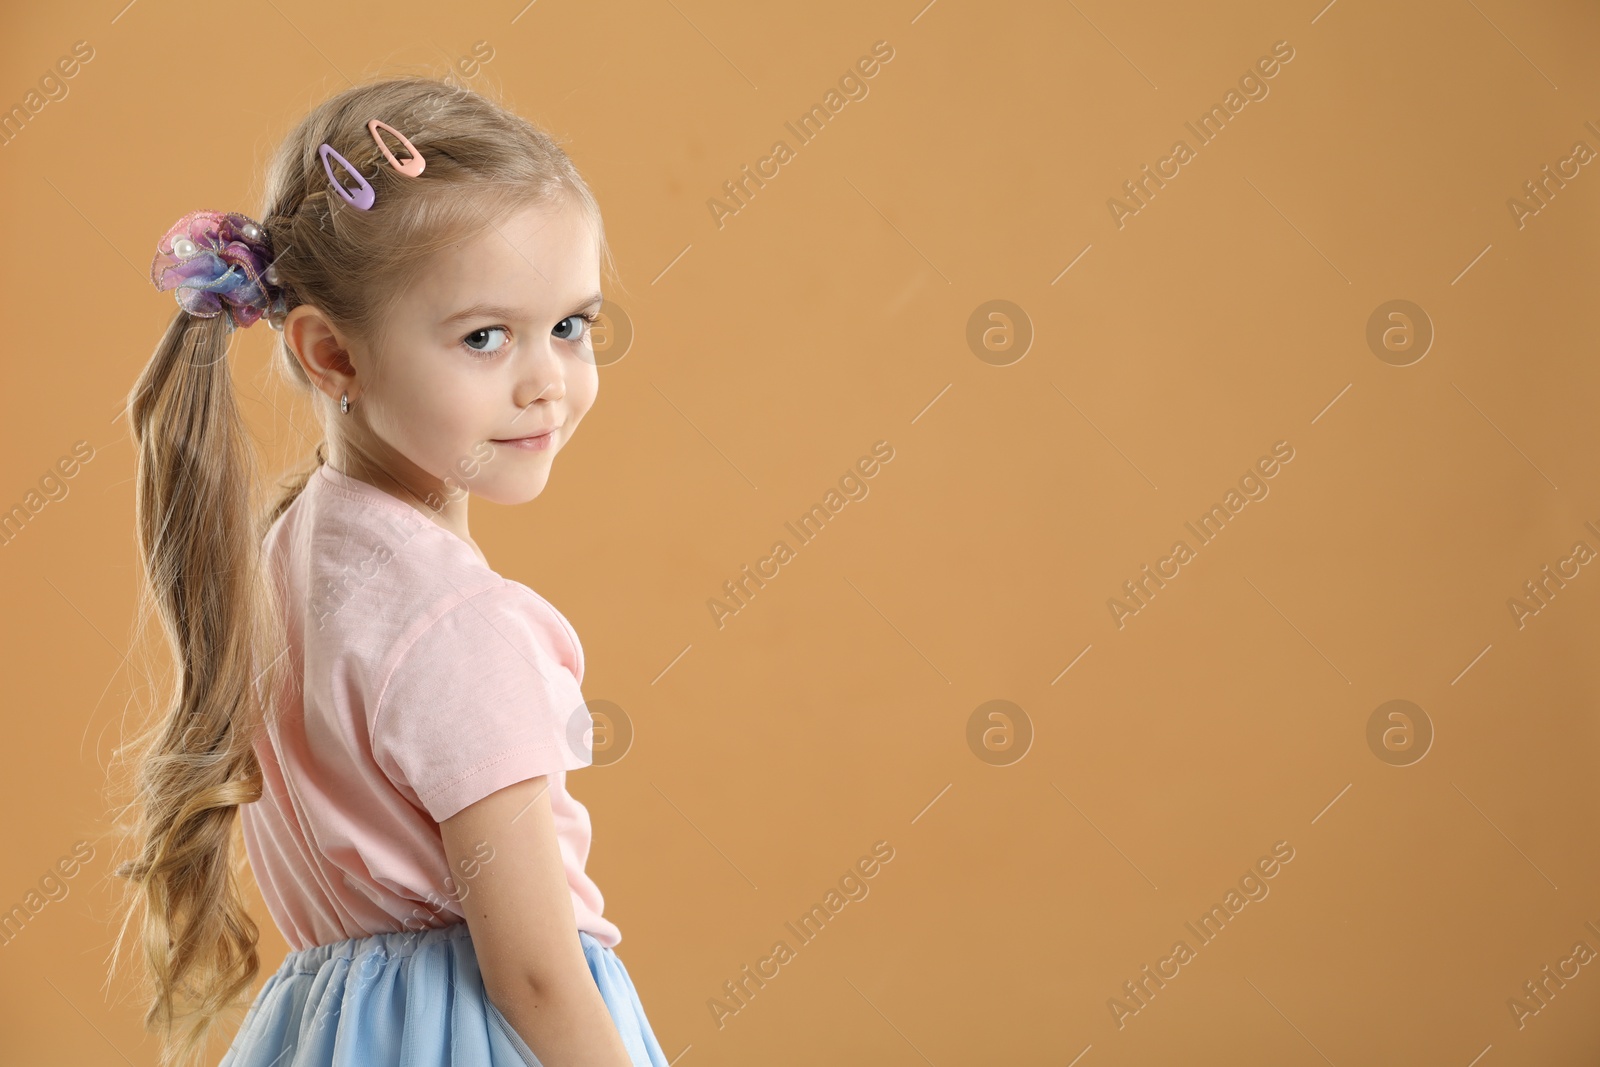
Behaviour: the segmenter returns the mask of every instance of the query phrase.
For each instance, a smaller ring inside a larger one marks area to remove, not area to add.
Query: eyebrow
[[[441,320],[441,324],[451,324],[459,321],[483,318],[519,319],[525,320],[533,317],[525,309],[513,308],[495,304],[479,303],[454,313]],[[602,293],[596,291],[581,303],[575,306],[569,314],[575,314],[604,301]]]

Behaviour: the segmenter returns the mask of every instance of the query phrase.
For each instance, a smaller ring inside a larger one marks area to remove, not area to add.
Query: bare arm
[[[546,776],[538,776],[496,791],[439,824],[452,876],[464,888],[460,895],[488,997],[546,1067],[632,1067],[630,1058],[584,958],[549,803]],[[485,844],[493,848],[491,860],[483,862]]]

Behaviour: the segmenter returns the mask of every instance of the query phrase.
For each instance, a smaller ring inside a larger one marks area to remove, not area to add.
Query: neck
[[[459,486],[451,487],[399,456],[394,462],[381,462],[333,438],[328,445],[328,463],[334,470],[372,485],[395,497],[477,549],[468,529],[468,505],[471,495]]]

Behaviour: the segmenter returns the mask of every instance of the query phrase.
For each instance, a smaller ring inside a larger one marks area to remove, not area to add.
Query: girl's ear
[[[309,304],[301,304],[288,313],[283,324],[282,336],[289,349],[315,387],[336,402],[342,393],[353,392],[356,372],[344,343],[331,323],[319,309]]]

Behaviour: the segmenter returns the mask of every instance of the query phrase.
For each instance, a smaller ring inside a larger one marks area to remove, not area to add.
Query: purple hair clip
[[[319,147],[319,154],[328,180],[340,197],[359,210],[369,210],[375,201],[375,191],[366,178],[329,144],[323,142]],[[423,157],[409,140],[391,126],[377,119],[371,119],[367,125],[367,129],[388,162],[399,173],[413,177],[421,174],[425,166]],[[379,128],[387,131],[399,140],[410,154],[405,161],[398,160],[377,132]],[[334,176],[330,157],[357,181],[357,187],[353,190],[347,188]]]
[[[247,216],[235,212],[195,211],[183,216],[161,237],[149,274],[158,291],[174,290],[178,304],[192,316],[210,318],[226,313],[230,329],[250,326],[264,316],[281,321],[286,300],[275,283],[270,243],[263,226]]]

